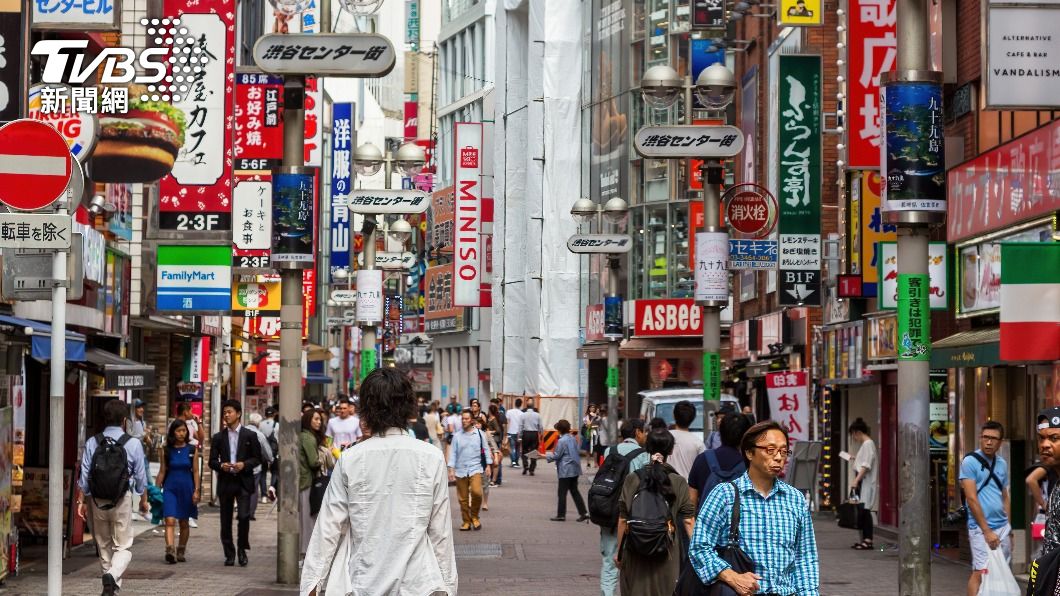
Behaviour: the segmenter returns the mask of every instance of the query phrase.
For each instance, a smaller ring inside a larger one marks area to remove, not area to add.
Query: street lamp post
[[[602,230],[601,215],[609,221],[616,232],[628,215],[628,205],[625,200],[614,196],[602,205],[587,198],[578,198],[570,212],[579,223],[587,223],[595,218],[597,230]],[[618,436],[618,392],[619,362],[618,345],[621,335],[608,337],[607,362],[607,375],[608,417],[607,430],[608,436],[613,438]],[[619,253],[605,252],[609,271],[606,296],[621,305],[618,280]],[[592,238],[592,234],[584,236]]]
[[[358,175],[371,176],[384,169],[384,189],[391,190],[391,179],[395,169],[404,176],[419,170],[426,162],[425,150],[414,143],[404,143],[395,154],[388,149],[385,156],[380,149],[371,143],[365,143],[355,150],[353,158],[354,169]],[[374,356],[376,341],[376,321],[362,325],[361,379],[378,365]],[[375,230],[377,226],[375,214],[366,214],[364,228],[364,270],[374,270],[376,266]],[[411,236],[411,226],[406,230],[402,229],[398,233],[405,232]]]
[[[692,122],[692,94],[709,110],[721,114],[732,101],[736,87],[735,75],[722,64],[714,64],[700,72],[693,86],[690,77],[683,80],[673,68],[664,65],[656,66],[646,71],[641,83],[644,102],[654,109],[669,109],[683,92],[686,104],[685,120],[688,125]],[[721,309],[727,307],[729,301],[703,297],[701,291],[704,284],[706,264],[696,258],[696,300],[703,308],[703,375],[705,399],[720,400],[720,331]],[[724,172],[720,162],[715,156],[702,160],[704,231],[701,235],[697,233],[697,251],[709,241],[727,230],[721,225],[720,204],[721,187],[724,182]],[[691,154],[669,156],[676,157],[698,158],[701,154]],[[709,426],[704,424],[704,441],[708,436]],[[723,265],[727,270],[727,260]]]

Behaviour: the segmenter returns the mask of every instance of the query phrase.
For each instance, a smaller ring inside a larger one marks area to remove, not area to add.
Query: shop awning
[[[608,342],[591,342],[585,344],[578,348],[577,353],[577,358],[585,360],[594,360],[607,359]]]
[[[619,349],[620,358],[631,359],[674,358],[701,358],[703,351],[703,342],[701,338],[631,338],[622,342]],[[722,340],[720,350],[722,361],[727,361],[729,354],[729,340]]]
[[[306,382],[308,384],[329,384],[333,382],[333,379],[329,376],[325,374],[320,373],[312,374],[312,373],[307,375]]]
[[[999,354],[999,327],[991,327],[970,331],[960,332],[932,343],[931,368],[937,368],[990,367],[1002,364]]]
[[[43,322],[6,315],[0,315],[0,324],[16,328],[20,332],[27,334],[31,339],[31,356],[39,360],[51,360],[51,325]],[[67,330],[65,343],[66,361],[71,362],[83,362],[85,358],[85,335]]]
[[[86,361],[102,372],[105,380],[104,387],[108,390],[133,390],[152,389],[156,387],[155,372],[155,367],[124,358],[97,348],[88,348],[85,353]]]

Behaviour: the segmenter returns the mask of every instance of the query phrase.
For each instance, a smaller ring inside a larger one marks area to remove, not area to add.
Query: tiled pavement
[[[598,528],[589,524],[575,524],[573,507],[568,502],[568,521],[564,523],[547,521],[555,512],[555,466],[541,465],[535,477],[522,476],[519,469],[505,468],[504,486],[492,490],[489,511],[482,514],[483,530],[478,532],[456,532],[461,595],[537,596],[551,591],[570,596],[593,596],[598,594]],[[136,523],[139,535],[133,548],[133,560],[124,584],[123,595],[141,594],[195,596],[208,594],[262,596],[298,593],[294,588],[275,585],[275,515],[269,506],[262,506],[252,527],[252,547],[249,567],[224,567],[218,538],[218,510],[204,506],[199,529],[192,535],[188,563],[171,566],[163,562],[163,537],[147,524]],[[888,549],[865,552],[848,548],[855,541],[854,531],[838,529],[833,522],[820,521],[816,524],[821,560],[822,596],[893,596],[897,594],[897,550]],[[92,546],[75,549],[65,563],[64,594],[90,595],[99,593],[99,570]],[[0,589],[5,596],[46,594],[46,569],[43,560],[25,563],[20,576],[8,579]],[[969,568],[940,560],[933,564],[932,595],[955,596],[963,594]],[[456,528],[460,520],[454,489],[452,503]],[[589,474],[583,477],[583,497],[589,480]]]

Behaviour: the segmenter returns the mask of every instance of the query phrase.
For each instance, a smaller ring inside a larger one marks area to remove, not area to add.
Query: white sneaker
[[[197,520],[194,518],[189,518],[189,527],[194,528],[198,528]]]

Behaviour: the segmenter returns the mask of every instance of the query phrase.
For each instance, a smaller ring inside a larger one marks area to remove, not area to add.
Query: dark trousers
[[[566,494],[569,492],[580,515],[586,515],[586,508],[583,500],[578,488],[578,477],[572,477],[568,478],[558,478],[558,496],[557,517],[565,517],[566,511]]]
[[[227,493],[218,495],[218,499],[220,508],[221,540],[226,557],[233,556],[235,549],[232,533],[232,519],[235,506],[238,502],[238,545],[240,549],[250,550],[249,537],[252,494],[242,492],[236,493]]]
[[[536,432],[524,432],[522,436],[522,461],[524,470],[532,471],[536,470],[537,460],[526,457],[530,452],[538,450],[538,433]]]
[[[869,541],[873,540],[873,516],[871,511],[864,508],[859,508],[859,523],[863,541]]]

